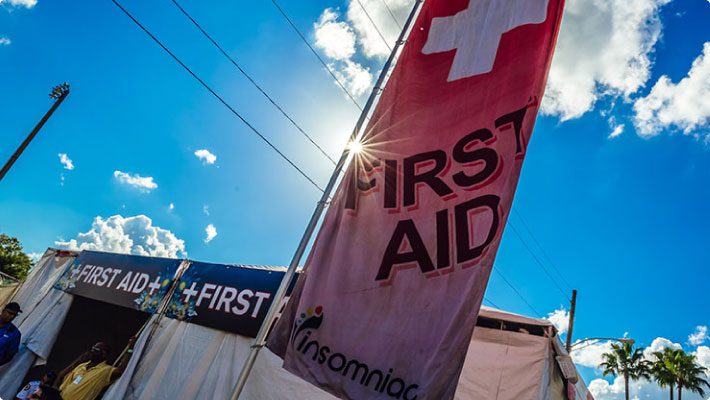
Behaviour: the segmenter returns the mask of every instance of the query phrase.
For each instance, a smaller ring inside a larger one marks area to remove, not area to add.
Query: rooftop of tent
[[[478,320],[476,325],[481,327],[526,333],[538,336],[545,336],[552,337],[557,335],[557,331],[555,327],[549,320],[529,317],[490,307],[482,306],[479,315]]]
[[[480,310],[477,326],[503,330],[523,332],[539,336],[555,336],[557,331],[553,324],[548,320],[539,318],[534,318],[486,306],[482,306]],[[229,267],[235,267],[275,271],[286,271],[287,267],[283,266],[244,264],[220,264],[188,259],[182,259],[180,260],[195,263],[219,265]],[[83,252],[49,247],[45,253],[52,253],[64,256],[79,256]],[[133,257],[160,258],[162,257],[156,257],[137,255],[129,255]],[[105,252],[91,250],[91,252],[111,254],[117,254],[119,253]]]

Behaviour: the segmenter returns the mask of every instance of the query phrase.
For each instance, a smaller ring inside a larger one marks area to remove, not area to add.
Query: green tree
[[[629,380],[650,379],[651,368],[650,363],[643,356],[643,348],[634,349],[632,343],[624,343],[622,344],[611,344],[612,349],[611,352],[602,354],[603,361],[600,365],[603,371],[603,376],[611,375],[622,376],[625,384],[625,399],[629,400]]]
[[[683,350],[675,350],[673,363],[678,391],[678,400],[682,400],[682,395],[683,389],[692,393],[696,393],[703,397],[705,396],[704,388],[710,387],[710,384],[703,377],[708,369],[699,365],[695,355],[685,353]]]
[[[675,350],[666,347],[663,351],[655,352],[653,354],[655,358],[651,366],[651,374],[661,388],[669,387],[669,396],[670,400],[674,400],[674,388],[676,383],[676,379],[674,361],[676,357]]]
[[[30,258],[24,253],[21,245],[18,239],[4,234],[0,234],[0,272],[2,272],[18,279],[24,279],[26,276],[32,264]]]

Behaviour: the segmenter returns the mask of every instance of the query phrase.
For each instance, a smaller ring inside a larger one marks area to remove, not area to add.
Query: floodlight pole
[[[337,181],[341,170],[343,169],[350,154],[350,144],[358,142],[362,127],[386,78],[392,66],[394,59],[400,48],[405,42],[405,36],[419,9],[424,0],[416,0],[416,1],[400,34],[395,45],[381,71],[374,87],[361,113],[351,134],[348,144],[342,153],[315,209],[310,219],[294,255],[275,295],[265,318],[255,338],[231,395],[231,400],[238,400],[255,362],[259,352],[266,342],[266,337],[275,318],[288,287],[319,221]]]
[[[0,181],[1,181],[26,148],[46,122],[51,117],[54,112],[64,100],[69,93],[69,86],[66,82],[62,84],[54,87],[49,97],[56,100],[51,107],[13,154],[0,171]]]

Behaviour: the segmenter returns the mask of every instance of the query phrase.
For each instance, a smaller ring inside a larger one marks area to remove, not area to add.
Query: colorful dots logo
[[[310,307],[300,314],[295,322],[294,327],[294,332],[292,337],[292,341],[300,333],[305,330],[310,329],[314,330],[319,328],[322,322],[323,318],[323,308],[320,304],[314,308]]]

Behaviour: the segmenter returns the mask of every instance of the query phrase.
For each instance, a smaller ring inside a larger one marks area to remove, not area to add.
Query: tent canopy
[[[104,399],[157,399],[228,398],[251,344],[250,338],[261,323],[285,270],[281,267],[212,264],[180,260],[177,269],[166,269],[166,263],[153,258],[93,252],[63,253],[49,248],[16,295],[28,311],[18,323],[23,335],[23,348],[9,366],[0,367],[0,396],[11,399],[31,365],[45,363],[65,323],[75,323],[76,317],[66,318],[74,297],[80,296],[135,309],[150,316],[138,339],[133,358],[123,376],[113,384]],[[555,327],[547,320],[533,318],[483,306],[470,345],[457,390],[456,399],[568,400],[566,382],[555,360],[561,355],[566,356],[560,345]],[[281,367],[281,360],[265,348],[244,391],[246,399],[286,399],[295,398],[332,399],[331,395],[293,376]],[[576,388],[577,398],[586,399],[583,383]]]

